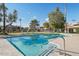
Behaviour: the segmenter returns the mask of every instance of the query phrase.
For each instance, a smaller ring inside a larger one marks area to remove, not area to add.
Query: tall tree
[[[54,31],[58,29],[63,29],[64,27],[64,25],[66,21],[64,17],[64,15],[60,10],[59,8],[56,8],[53,12],[49,13],[48,18],[49,16],[49,22],[50,26]]]
[[[0,23],[2,20],[2,14],[0,12]]]
[[[8,9],[3,2],[1,5],[0,3],[0,21],[3,21],[3,34],[7,34],[6,33],[5,29],[6,30],[5,28],[9,25],[11,25],[14,21],[15,22],[17,18],[17,11],[15,9],[12,14],[11,12],[8,16],[7,9],[8,11]],[[8,25],[6,25],[6,21],[8,24]]]
[[[22,19],[19,19],[20,23],[20,31],[22,31],[21,27],[21,23]]]
[[[38,21],[35,19],[31,21],[30,26],[31,31],[36,31],[39,25]]]
[[[43,24],[44,28],[49,28],[50,27],[48,22],[44,22]]]
[[[14,21],[15,23],[17,19],[17,10],[14,10],[13,13],[9,13],[7,21],[8,23],[6,26],[12,25]]]
[[[5,35],[5,24],[6,12],[8,8],[6,7],[4,3],[3,3],[1,4],[0,5],[0,12],[2,13],[0,13],[3,17],[3,32]]]

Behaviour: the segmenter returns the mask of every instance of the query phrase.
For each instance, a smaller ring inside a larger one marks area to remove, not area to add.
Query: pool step
[[[55,47],[51,49],[43,56],[48,56],[52,51],[53,53],[56,47]]]
[[[46,54],[47,53],[51,47],[49,47],[49,49],[47,49],[38,56],[42,56]]]
[[[49,49],[47,49],[38,56],[46,56],[50,54],[56,47],[57,46],[53,46],[49,47]]]

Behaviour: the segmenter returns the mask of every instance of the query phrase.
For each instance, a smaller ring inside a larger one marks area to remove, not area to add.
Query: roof
[[[79,24],[75,24],[74,25],[70,25],[66,28],[79,28]]]

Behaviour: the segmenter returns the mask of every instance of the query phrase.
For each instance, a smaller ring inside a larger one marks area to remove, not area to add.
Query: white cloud
[[[37,19],[37,17],[35,16],[33,16],[32,19]]]
[[[48,22],[49,20],[49,18],[46,18],[45,21]]]

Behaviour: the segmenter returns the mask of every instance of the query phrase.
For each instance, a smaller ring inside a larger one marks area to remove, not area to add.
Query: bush
[[[77,31],[75,32],[79,33],[79,28],[75,30]]]

